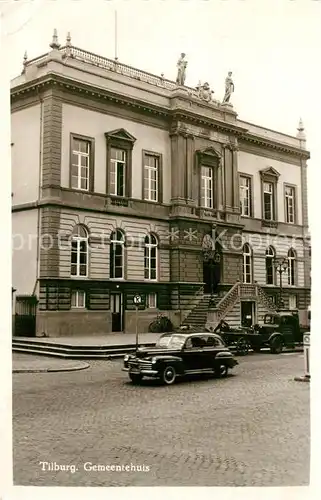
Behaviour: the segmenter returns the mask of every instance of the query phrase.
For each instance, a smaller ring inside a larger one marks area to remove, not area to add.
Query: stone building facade
[[[307,159],[303,127],[299,127],[298,136],[293,137],[242,121],[238,117],[231,104],[203,98],[199,91],[73,47],[69,38],[62,48],[55,39],[48,54],[29,61],[25,59],[22,74],[11,82],[12,132],[13,283],[17,296],[35,296],[37,300],[36,332],[54,336],[104,333],[135,330],[134,294],[142,294],[143,302],[139,309],[139,331],[145,331],[159,312],[168,315],[175,325],[182,323],[208,294],[212,294],[221,308],[221,315],[239,324],[251,308],[252,322],[259,320],[258,295],[265,297],[265,310],[278,298],[280,284],[274,261],[282,256],[289,265],[283,276],[283,298],[285,306],[299,309],[303,318],[310,301],[309,255],[307,207]],[[228,308],[222,305],[236,283],[240,283],[237,298]],[[209,235],[211,249],[204,244]]]

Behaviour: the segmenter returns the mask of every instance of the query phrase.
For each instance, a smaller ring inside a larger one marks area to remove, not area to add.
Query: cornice
[[[295,156],[305,157],[304,158],[309,160],[310,156],[309,151],[282,143],[276,141],[268,140],[252,134],[248,133],[241,136],[239,140],[243,141],[260,146],[273,150],[286,153],[289,153]]]
[[[169,114],[167,109],[132,97],[122,96],[106,89],[92,87],[92,86],[82,82],[75,81],[52,72],[45,75],[45,76],[31,82],[27,82],[11,90],[11,100],[13,101],[23,95],[25,95],[42,90],[53,88],[60,90],[66,90],[73,93],[78,93],[85,97],[87,96],[92,98],[108,100],[116,104],[133,108],[145,112],[164,117],[168,117]]]
[[[201,115],[196,112],[177,106],[175,109],[158,105],[130,96],[122,96],[106,89],[94,87],[92,85],[76,81],[53,72],[51,72],[30,82],[25,82],[11,89],[11,102],[19,101],[19,98],[31,95],[40,91],[52,88],[77,94],[97,100],[107,100],[117,105],[137,111],[154,115],[162,118],[166,121],[182,121],[220,131],[226,134],[233,135],[237,137],[239,141],[264,147],[270,150],[286,153],[306,159],[310,159],[310,153],[306,150],[300,148],[261,137],[251,133],[244,127],[237,124],[239,122],[232,123],[221,121],[218,118]]]
[[[187,122],[191,124],[196,124],[204,127],[204,125],[210,128],[218,130],[222,132],[232,134],[241,137],[246,133],[246,129],[243,128],[228,122],[222,122],[214,118],[210,118],[205,116],[202,116],[189,110],[176,108],[170,110],[170,115],[173,120],[179,121],[183,121]]]
[[[126,96],[121,96],[107,89],[95,88],[85,83],[72,80],[52,72],[31,82],[27,82],[11,89],[11,98],[12,102],[21,97],[42,90],[53,88],[60,89],[97,99],[105,99],[116,104],[134,109],[142,112],[154,114],[154,115],[173,120],[185,121],[196,124],[201,126],[205,126],[219,130],[223,132],[240,136],[244,133],[246,129],[232,124],[222,122],[214,118],[210,118],[182,109],[172,109],[158,106],[136,98]]]

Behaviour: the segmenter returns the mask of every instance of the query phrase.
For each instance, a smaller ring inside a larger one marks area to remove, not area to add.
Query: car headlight
[[[129,360],[129,356],[127,353],[124,357],[124,360],[125,362]]]

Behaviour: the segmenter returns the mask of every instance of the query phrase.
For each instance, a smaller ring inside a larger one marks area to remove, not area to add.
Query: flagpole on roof
[[[117,34],[118,36],[117,31],[117,10],[115,10],[115,19],[114,17],[115,24],[114,28],[115,40],[115,58],[116,62],[118,60],[117,45]]]

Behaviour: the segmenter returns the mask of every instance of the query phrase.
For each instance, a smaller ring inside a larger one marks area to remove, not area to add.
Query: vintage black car
[[[155,346],[151,347],[140,347],[135,354],[125,355],[123,370],[128,372],[130,380],[135,383],[139,383],[143,377],[151,377],[160,379],[162,383],[169,385],[174,383],[177,377],[181,377],[187,375],[209,373],[221,377],[226,376],[229,370],[239,363],[226,346],[220,336],[215,334],[206,332],[207,333],[170,333],[164,334],[160,337]]]

